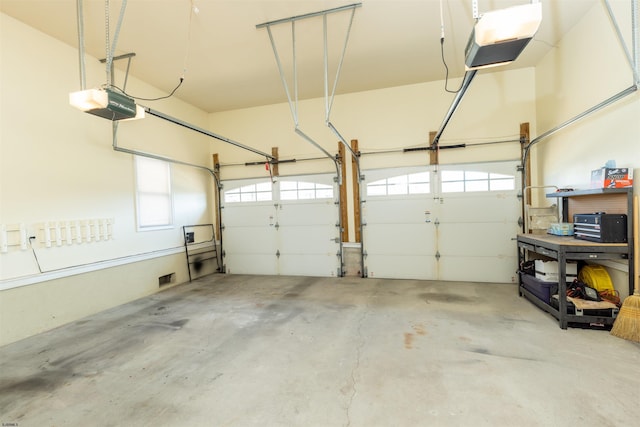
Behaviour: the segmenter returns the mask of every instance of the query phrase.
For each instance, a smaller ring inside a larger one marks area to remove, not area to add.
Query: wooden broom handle
[[[640,271],[640,251],[639,232],[638,228],[639,226],[638,197],[636,194],[633,199],[633,239],[634,255],[633,259],[634,281],[634,295],[640,295],[640,281],[639,277]]]

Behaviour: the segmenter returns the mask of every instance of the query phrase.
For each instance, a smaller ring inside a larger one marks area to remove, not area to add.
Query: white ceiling
[[[115,55],[135,52],[129,73],[168,93],[176,86],[186,64],[185,80],[174,96],[208,112],[213,112],[283,102],[286,98],[267,31],[255,28],[257,24],[325,10],[355,3],[355,1],[280,0],[128,0]],[[336,93],[346,93],[444,79],[445,73],[440,51],[440,0],[363,0],[361,7],[356,8],[346,54]],[[78,47],[76,0],[0,0],[1,11],[74,47]],[[511,68],[534,66],[598,0],[543,0],[543,22],[538,34]],[[300,98],[323,97],[324,89],[322,17],[315,17],[296,22],[296,49]],[[471,0],[442,0],[445,29],[445,53],[451,77],[460,77],[464,72],[464,47],[474,22]],[[98,58],[105,58],[105,0],[84,0],[85,49],[88,54]],[[327,15],[330,86],[342,51],[351,11],[343,11]],[[292,47],[291,24],[281,24],[272,28],[277,48],[287,72],[287,79],[292,83]],[[524,3],[528,0],[478,0],[480,13]],[[110,27],[112,40],[122,0],[111,0],[110,5]],[[127,61],[116,61],[118,66],[125,66]],[[131,94],[142,97],[148,94]]]

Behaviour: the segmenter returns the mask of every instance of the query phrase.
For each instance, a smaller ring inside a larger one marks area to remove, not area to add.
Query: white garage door
[[[338,191],[331,175],[306,175],[291,177],[279,177],[274,184],[269,180],[241,180],[224,182],[222,218],[226,273],[253,274],[323,276],[341,275],[341,244],[339,240],[339,207],[336,202]]]
[[[365,172],[365,191],[364,216],[366,224],[364,228],[367,273],[371,277],[412,278],[432,280],[494,282],[514,282],[517,268],[516,248],[514,239],[520,229],[518,223],[521,206],[517,195],[520,184],[517,162],[497,162],[491,163],[439,166],[437,173],[434,167],[412,168]]]
[[[368,277],[419,279],[431,279],[437,277],[436,248],[435,229],[430,223],[435,202],[430,194],[430,172],[426,167],[397,169],[375,170],[365,171],[365,202],[363,206],[363,241],[366,255],[365,262]]]

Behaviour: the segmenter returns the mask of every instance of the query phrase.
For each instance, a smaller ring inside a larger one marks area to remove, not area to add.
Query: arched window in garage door
[[[279,183],[280,187],[280,200],[302,200],[325,199],[329,199],[333,198],[333,187],[329,185],[311,182],[297,181],[282,181]]]
[[[381,179],[367,184],[367,196],[382,196],[393,195],[416,194],[426,194],[430,193],[430,172],[409,173]]]
[[[224,199],[225,203],[243,203],[267,201],[272,200],[272,182],[259,182],[257,183],[248,185],[228,190],[224,192]]]
[[[441,173],[441,193],[468,192],[495,191],[507,191],[515,189],[515,176],[511,175],[481,171],[469,170],[443,170]]]

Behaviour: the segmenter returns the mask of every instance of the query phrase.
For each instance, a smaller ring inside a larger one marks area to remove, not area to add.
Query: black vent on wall
[[[175,280],[175,273],[171,273],[166,275],[158,277],[158,281],[159,287],[160,287],[173,283]]]

